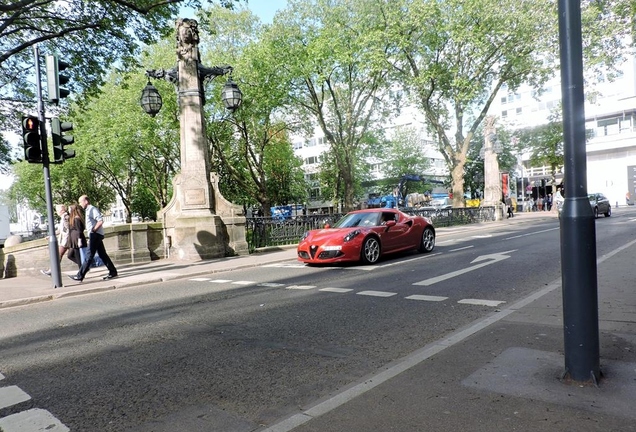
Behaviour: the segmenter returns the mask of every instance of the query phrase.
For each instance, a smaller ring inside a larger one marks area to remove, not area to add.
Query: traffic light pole
[[[62,287],[62,281],[59,255],[57,237],[55,234],[55,222],[53,212],[52,194],[50,180],[49,158],[47,142],[47,137],[45,119],[45,109],[42,95],[41,78],[39,62],[39,49],[36,43],[34,47],[38,108],[38,115],[40,126],[40,141],[42,153],[43,175],[44,179],[48,229],[49,233],[49,240],[50,270],[54,288]]]

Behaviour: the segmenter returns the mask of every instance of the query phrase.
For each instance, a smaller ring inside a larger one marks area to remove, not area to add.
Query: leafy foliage
[[[59,53],[70,65],[68,72],[71,78],[68,86],[81,98],[95,94],[103,81],[105,72],[115,63],[123,70],[138,64],[141,47],[154,43],[161,37],[172,33],[174,19],[182,6],[200,7],[201,2],[197,0],[69,0],[61,2],[54,0],[22,0],[0,4],[0,130],[12,130],[18,132],[18,113],[36,110],[36,88],[32,85],[35,72],[33,47],[37,45],[42,54]],[[3,151],[10,147],[0,134],[0,167],[5,167],[10,153]],[[230,8],[240,0],[220,0],[221,5]]]
[[[557,69],[558,34],[555,2],[548,0],[531,1],[507,0],[452,0],[441,2],[434,0],[400,0],[390,3],[376,1],[378,10],[373,16],[377,18],[383,34],[391,48],[388,52],[388,58],[409,96],[421,109],[451,172],[453,184],[454,206],[460,206],[464,187],[463,183],[464,167],[472,140],[485,117],[497,92],[505,87],[512,91],[523,83],[539,89]],[[591,69],[612,65],[620,56],[621,38],[629,29],[627,22],[611,12],[602,10],[605,5],[594,2],[584,2],[586,37],[585,54]],[[602,48],[607,46],[618,48],[612,54]]]
[[[291,86],[290,90],[294,107],[298,108],[295,117],[300,121],[307,119],[319,127],[329,147],[329,160],[333,162],[336,173],[329,178],[336,183],[334,196],[342,195],[345,211],[353,208],[356,191],[359,184],[359,162],[369,135],[374,135],[374,129],[381,129],[381,119],[387,117],[388,87],[388,65],[381,60],[384,55],[384,48],[368,39],[370,33],[369,20],[365,18],[370,11],[368,1],[362,0],[298,0],[290,2],[285,14],[279,14],[266,36],[272,52],[277,54],[273,60],[279,69],[287,71]]]

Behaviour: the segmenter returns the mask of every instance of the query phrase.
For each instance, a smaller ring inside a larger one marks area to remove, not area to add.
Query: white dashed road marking
[[[499,306],[499,305],[507,302],[503,301],[490,300],[478,299],[463,299],[458,301],[458,303],[462,304],[479,305],[493,307]]]
[[[353,291],[353,289],[336,288],[329,287],[327,288],[323,288],[318,290],[320,291],[337,293],[345,293]]]
[[[0,431],[5,432],[40,432],[44,431],[51,432],[67,432],[71,430],[63,424],[48,411],[41,409],[30,409],[22,412],[9,415],[0,419]],[[0,410],[9,407],[31,400],[31,397],[17,386],[8,386],[6,387],[0,387]],[[0,372],[0,380],[6,378]]]
[[[7,387],[0,387],[0,409],[15,405],[19,403],[27,401],[31,399],[29,395],[16,386],[9,386]]]
[[[0,429],[4,432],[37,432],[41,431],[54,432],[67,432],[71,430],[63,424],[48,411],[36,408],[10,415],[0,419]]]
[[[404,298],[409,299],[423,301],[427,301],[438,302],[443,301],[448,299],[448,297],[437,296],[419,295],[412,295]]]
[[[464,247],[463,247],[449,250],[449,252],[459,251],[462,250],[469,249],[475,247],[472,245]]]
[[[390,297],[398,294],[396,293],[390,292],[376,291],[369,290],[365,291],[361,291],[356,293],[358,295],[372,296],[379,297]]]
[[[219,279],[211,280],[208,278],[192,278],[191,281],[208,281],[212,283],[229,283],[237,285],[250,285],[254,284],[261,287],[280,288],[284,288],[290,290],[310,290],[318,288],[314,285],[287,285],[283,283],[279,283],[246,281],[235,281],[227,279]],[[457,303],[471,305],[495,307],[506,302],[504,301],[477,299],[462,299]],[[408,300],[412,300],[430,302],[441,302],[449,299],[448,297],[424,295],[411,295],[403,298]],[[363,290],[355,293],[358,295],[386,298],[398,295],[398,292],[391,292],[367,290]],[[336,293],[347,293],[355,291],[354,289],[333,287],[327,287],[323,288],[319,288],[318,291]],[[2,408],[2,389],[0,389],[0,408]],[[366,267],[371,269],[378,267]]]

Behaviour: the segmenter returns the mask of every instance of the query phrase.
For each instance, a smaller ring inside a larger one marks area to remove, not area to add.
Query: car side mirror
[[[327,222],[324,226],[325,229],[329,229],[330,228],[330,224],[328,223]]]
[[[390,227],[392,227],[396,225],[396,221],[394,220],[391,220],[387,221],[385,226]]]

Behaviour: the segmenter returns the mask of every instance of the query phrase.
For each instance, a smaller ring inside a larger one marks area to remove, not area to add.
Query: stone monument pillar
[[[170,81],[177,80],[180,121],[180,149],[181,171],[173,180],[173,197],[164,209],[159,211],[159,215],[163,220],[167,239],[169,239],[171,253],[184,260],[199,260],[248,253],[248,247],[245,237],[245,220],[242,207],[231,203],[222,197],[218,189],[218,177],[210,171],[209,149],[207,141],[203,106],[205,102],[202,81],[202,74],[206,77],[222,75],[230,71],[232,67],[206,68],[200,66],[198,22],[190,19],[179,19],[176,24],[178,65],[176,70],[168,71],[164,76]],[[149,70],[156,76],[159,72]]]
[[[501,188],[499,167],[497,157],[497,153],[494,148],[494,141],[496,138],[495,117],[490,116],[485,119],[484,136],[484,199],[483,206],[495,206],[495,218],[498,219],[504,215],[499,213],[502,208],[501,198],[502,192]]]

